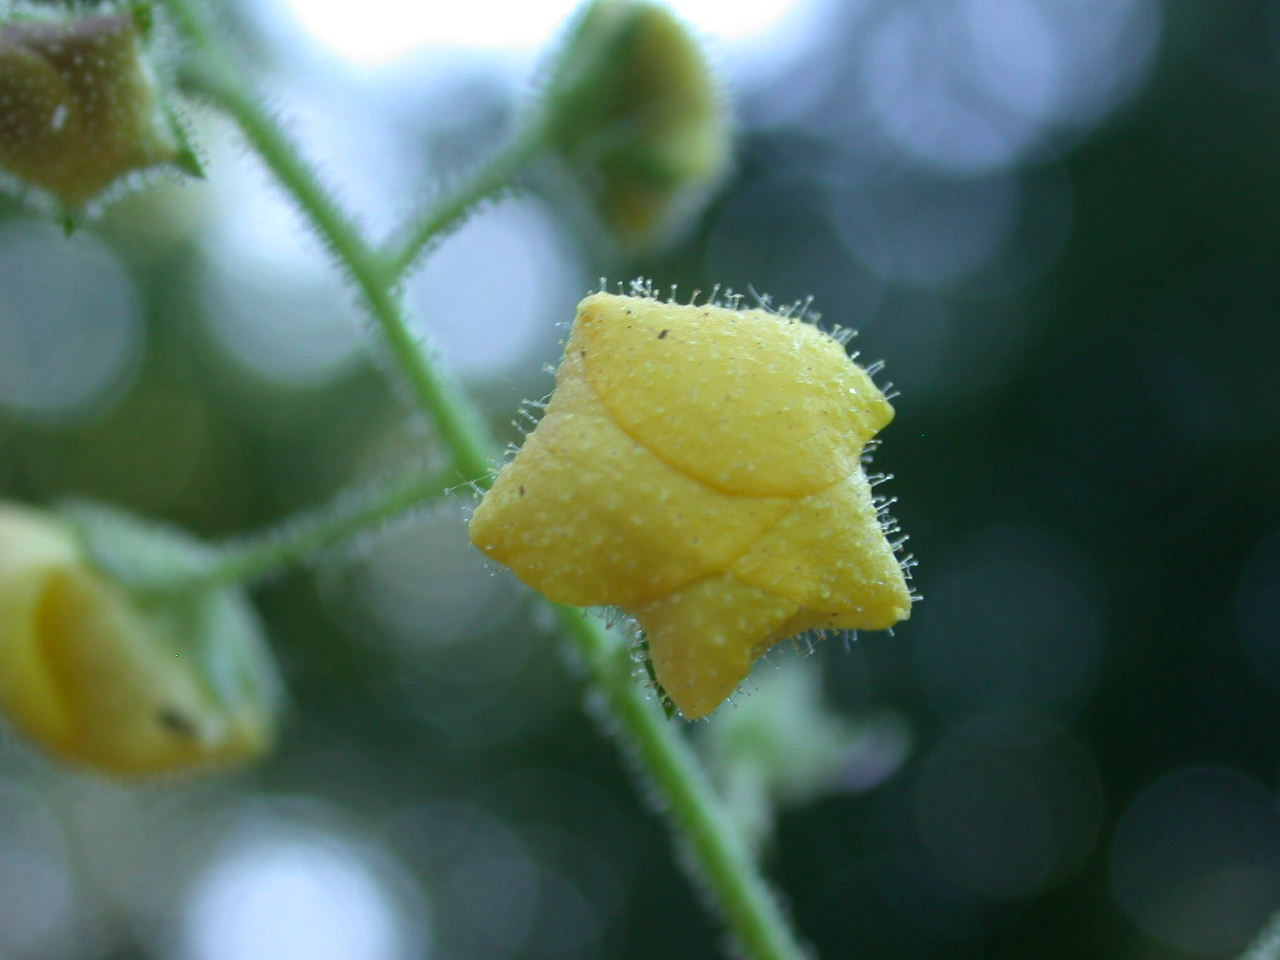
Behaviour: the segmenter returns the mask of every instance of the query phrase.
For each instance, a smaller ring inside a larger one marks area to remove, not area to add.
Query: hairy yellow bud
[[[126,178],[149,168],[170,165],[195,173],[199,170],[178,126],[162,104],[144,52],[139,24],[133,15],[122,13],[105,15],[63,14],[30,15],[0,24],[0,168],[22,188],[32,188],[54,199],[63,212],[75,212]]]
[[[125,776],[181,772],[224,764],[261,754],[272,743],[277,685],[253,617],[242,598],[227,589],[204,591],[197,596],[147,602],[106,578],[89,563],[80,542],[65,521],[46,513],[12,505],[0,505],[0,708],[23,734],[60,759]]]
[[[545,415],[514,459],[503,468],[471,520],[471,541],[554,601],[576,605],[615,605],[635,616],[644,631],[657,680],[685,717],[701,717],[727,698],[772,644],[810,629],[883,629],[908,616],[911,601],[902,568],[885,536],[861,462],[863,447],[894,415],[883,394],[836,340],[798,318],[757,310],[666,303],[647,298],[597,294],[582,300]]]

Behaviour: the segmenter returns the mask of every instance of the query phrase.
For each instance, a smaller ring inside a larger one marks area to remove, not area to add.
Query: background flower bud
[[[61,759],[120,775],[143,775],[196,769],[252,757],[266,751],[272,740],[278,684],[256,622],[243,597],[230,588],[206,589],[193,594],[147,599],[102,575],[88,560],[84,546],[68,522],[54,515],[12,505],[0,505],[0,707],[22,733]]]
[[[728,116],[704,55],[686,27],[665,6],[633,0],[596,0],[588,6],[561,57],[559,71],[553,82],[553,143],[589,191],[600,218],[624,247],[636,251],[663,241],[701,203],[727,170],[732,150]]]
[[[134,14],[118,12],[105,14],[29,14],[0,23],[0,167],[24,190],[32,188],[52,198],[64,212],[74,212],[128,178],[146,169],[168,165],[198,174],[199,168],[178,124],[163,105],[143,47],[142,31]]]

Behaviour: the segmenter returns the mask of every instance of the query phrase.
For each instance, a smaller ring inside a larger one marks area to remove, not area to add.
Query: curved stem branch
[[[290,195],[357,286],[379,328],[395,366],[407,382],[417,406],[427,415],[452,455],[460,480],[486,484],[496,447],[472,405],[467,402],[457,385],[432,359],[412,334],[400,303],[392,292],[395,279],[346,215],[246,82],[240,70],[208,45],[184,71],[185,83],[229,115]],[[167,0],[169,6],[191,7],[185,0]]]
[[[452,483],[442,474],[415,473],[392,480],[381,487],[353,491],[325,508],[293,517],[281,525],[227,543],[220,547],[213,562],[203,569],[163,584],[164,592],[181,592],[254,580],[294,564],[366,530],[380,525],[414,507],[445,494]]]
[[[763,879],[743,839],[677,725],[668,720],[633,675],[634,665],[625,644],[607,632],[597,620],[585,618],[579,609],[558,606],[563,627],[590,668],[592,677],[605,695],[608,712],[603,725],[615,738],[621,749],[637,760],[636,769],[662,789],[674,836],[687,847],[688,861],[711,896],[740,944],[743,955],[758,960],[803,960],[808,954],[796,938],[775,894]]]
[[[411,218],[384,247],[381,256],[390,276],[397,278],[408,272],[431,245],[456,228],[478,203],[491,198],[510,187],[515,176],[545,145],[547,126],[542,112],[535,112],[500,151],[451,189],[445,192]]]

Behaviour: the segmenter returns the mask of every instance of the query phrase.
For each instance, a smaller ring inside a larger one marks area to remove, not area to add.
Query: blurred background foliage
[[[707,32],[740,128],[735,175],[678,248],[639,262],[611,252],[554,165],[534,170],[535,190],[484,209],[405,285],[419,320],[500,426],[523,398],[545,395],[563,326],[594,277],[651,276],[660,287],[757,289],[784,303],[812,295],[827,321],[859,328],[863,359],[884,358],[902,395],[878,458],[917,556],[924,602],[897,634],[774,654],[740,698],[692,734],[723,750],[729,725],[779,712],[774,680],[820,663],[822,695],[844,715],[842,775],[791,798],[764,850],[801,929],[825,958],[1185,958],[1235,955],[1280,903],[1280,269],[1280,4],[1270,0],[811,0],[750,32]],[[581,687],[526,590],[486,566],[466,542],[463,501],[428,508],[257,591],[291,691],[281,746],[254,770],[201,783],[131,789],[54,768],[9,735],[0,745],[0,958],[178,957],[193,960],[715,956],[718,945],[664,833],[582,707]],[[256,527],[433,453],[433,439],[388,386],[352,299],[289,207],[220,120],[192,112],[211,176],[199,185],[160,182],[70,238],[11,203],[0,208],[0,494],[35,503],[89,495],[218,537]],[[417,47],[386,4],[285,6],[272,0],[227,12],[291,128],[371,230],[388,230],[439,175],[455,175],[495,146],[535,80],[533,47],[552,38],[555,12],[543,11],[537,39],[511,40],[519,13],[480,3],[491,29],[461,44]],[[812,697],[816,684],[797,678],[782,695]]]

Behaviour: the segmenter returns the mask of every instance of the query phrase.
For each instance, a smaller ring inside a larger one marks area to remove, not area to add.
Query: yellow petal
[[[761,649],[764,640],[796,613],[798,604],[743,584],[725,575],[706,579],[635,607],[633,612],[645,632],[656,677],[661,686],[686,718],[696,719],[711,711],[733,692],[747,675],[754,660],[768,648]]]
[[[598,293],[582,302],[568,350],[584,350],[588,380],[621,429],[680,472],[722,492],[742,496],[804,496],[829,486],[859,468],[863,444],[892,418],[892,409],[864,371],[850,362],[841,345],[809,324],[759,310],[737,311],[711,306],[695,307]]]
[[[70,736],[74,721],[44,663],[36,636],[40,624],[41,605],[48,579],[54,572],[77,562],[73,539],[58,525],[36,522],[35,515],[9,508],[0,510],[0,680],[0,704],[20,726],[41,731],[40,739],[61,744]]]
[[[69,762],[124,776],[196,771],[259,755],[273,741],[275,692],[268,664],[256,659],[257,629],[235,593],[218,589],[187,599],[143,604],[89,566],[72,531],[51,515],[12,506],[0,506],[0,708],[21,732],[49,752]]]
[[[799,500],[786,516],[732,565],[732,574],[744,582],[788,598],[815,612],[830,613],[822,625],[842,629],[882,630],[908,617],[911,603],[902,570],[878,523],[869,485],[861,468],[850,476],[820,492]]]
[[[37,616],[39,653],[58,696],[64,717],[71,721],[59,737],[49,739],[48,746],[67,759],[89,763],[118,774],[144,775],[204,766],[212,766],[260,754],[271,744],[271,728],[255,710],[227,710],[211,698],[198,679],[201,666],[191,662],[192,653],[165,648],[149,627],[98,578],[60,569],[47,577]]]
[[[564,376],[554,402],[515,460],[504,468],[472,518],[471,538],[485,553],[516,571],[521,579],[557,602],[575,605],[627,605],[724,569],[791,508],[791,501],[780,498],[745,500],[721,494],[673,470],[618,429],[589,390],[581,391]]]

